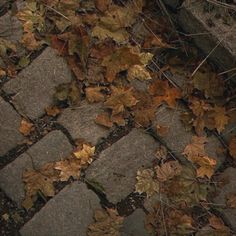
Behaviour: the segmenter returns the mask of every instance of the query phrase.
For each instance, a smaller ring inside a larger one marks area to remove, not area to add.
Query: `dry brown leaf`
[[[102,12],[106,12],[104,11],[108,10],[108,8],[112,2],[111,0],[95,0],[95,2],[96,8]]]
[[[146,69],[144,66],[139,65],[135,65],[131,67],[128,70],[128,74],[127,79],[129,80],[138,79],[142,81],[147,80],[151,80],[152,78],[150,74]]]
[[[87,144],[83,144],[82,148],[81,150],[77,150],[73,152],[74,156],[78,159],[80,160],[81,164],[82,165],[91,164],[93,160],[92,158],[95,152],[95,147],[93,147]]]
[[[216,128],[219,134],[221,132],[225,129],[225,125],[227,125],[229,120],[229,118],[230,117],[226,116],[226,112],[225,107],[218,107],[216,106],[214,107]]]
[[[95,222],[90,224],[88,227],[87,235],[90,236],[105,236],[103,235],[112,236],[119,236],[121,235],[120,232],[123,222],[124,218],[120,216],[119,215],[116,209],[111,209],[107,208],[106,210],[100,209],[95,210],[94,218]]]
[[[31,132],[32,131],[34,130],[33,124],[25,119],[22,119],[21,122],[19,130],[24,136],[28,136]]]
[[[23,173],[23,178],[22,176],[23,181],[25,184],[25,198],[23,202],[22,201],[22,206],[26,209],[30,209],[37,198],[38,191],[39,192],[41,192],[44,196],[49,197],[51,197],[55,195],[55,191],[54,187],[53,182],[58,180],[58,175],[55,173],[54,168],[54,163],[49,163],[44,166],[44,167],[39,170],[41,171],[32,170],[28,170]]]
[[[206,154],[204,147],[205,143],[207,142],[207,138],[206,137],[202,137],[194,136],[192,138],[191,144],[188,144],[185,148],[183,154],[187,156],[189,158],[201,156],[207,155]]]
[[[96,102],[100,102],[104,101],[105,97],[106,96],[102,93],[102,89],[106,88],[104,87],[89,87],[85,89],[86,93],[86,97],[89,102],[92,103]]]
[[[226,203],[229,208],[236,208],[236,194],[229,194],[231,195],[227,196],[227,203]]]
[[[67,159],[60,161],[56,162],[54,168],[55,169],[60,171],[59,178],[60,181],[68,181],[70,177],[74,177],[73,178],[78,180],[80,178],[81,162],[79,159],[73,158],[69,158],[71,159]]]
[[[151,169],[146,169],[141,171],[139,170],[138,170],[136,178],[137,180],[137,182],[135,186],[136,192],[141,193],[146,193],[148,198],[149,197],[150,197],[156,193],[159,192],[159,182],[155,179],[154,178],[154,171]]]
[[[154,99],[154,103],[158,106],[163,102],[165,101],[170,107],[175,108],[177,103],[176,100],[181,98],[181,92],[180,90],[176,88],[170,87],[168,81],[156,80],[150,85],[149,90],[150,94],[154,96],[153,101]]]
[[[160,145],[160,146],[156,152],[155,155],[156,156],[158,160],[163,160],[167,159],[168,151],[167,149],[164,145]]]
[[[54,106],[49,106],[51,107],[47,107],[45,110],[47,114],[47,115],[55,117],[56,116],[59,114],[60,114],[61,111],[58,107]]]
[[[169,128],[168,126],[163,126],[157,125],[156,128],[158,135],[160,135],[162,137],[166,136],[168,134]]]
[[[104,104],[106,108],[108,108],[112,109],[112,115],[116,115],[125,111],[125,108],[129,108],[134,106],[138,102],[132,93],[132,88],[129,89],[112,87],[112,93],[111,95]]]
[[[126,122],[122,114],[115,114],[117,115],[112,115],[111,117],[111,121],[119,126],[125,126]]]
[[[108,128],[111,128],[113,126],[113,122],[111,121],[110,116],[108,112],[104,112],[100,114],[99,113],[96,117],[95,122],[96,123],[100,125],[104,126]]]
[[[178,161],[170,161],[165,163],[160,166],[157,166],[155,169],[158,180],[160,180],[162,182],[166,181],[173,178],[181,173],[182,168]]]
[[[231,156],[235,159],[236,159],[236,136],[232,138],[231,139],[229,143],[229,151]]]
[[[22,36],[21,43],[29,50],[37,50],[41,45],[41,43],[35,39],[35,37],[33,33],[32,32],[28,32],[26,33]]]

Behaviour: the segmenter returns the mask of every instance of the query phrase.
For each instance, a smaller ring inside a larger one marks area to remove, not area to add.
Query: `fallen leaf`
[[[82,165],[91,164],[93,160],[92,158],[94,155],[95,151],[95,147],[91,146],[87,144],[83,144],[82,148],[81,150],[77,150],[73,152],[73,154],[76,158],[80,160],[81,164]]]
[[[71,158],[56,162],[54,168],[55,169],[60,171],[59,178],[60,181],[68,181],[70,177],[74,177],[73,178],[78,180],[80,178],[81,162],[81,161],[75,158]]]
[[[47,107],[45,110],[47,114],[47,115],[55,117],[59,114],[61,113],[59,112],[61,112],[59,108],[55,106],[49,106],[51,107]]]
[[[157,177],[159,181],[164,182],[174,177],[175,176],[179,175],[181,172],[182,168],[178,161],[170,161],[165,163],[160,166],[157,166],[155,169]]]
[[[91,103],[97,102],[101,102],[104,101],[105,97],[105,96],[102,92],[102,90],[106,87],[89,87],[85,89],[86,95],[87,100]]]
[[[111,121],[109,113],[105,112],[104,112],[100,114],[99,113],[96,117],[95,122],[96,123],[103,126],[110,128],[113,126],[113,122]]]
[[[113,2],[110,0],[95,0],[95,2],[96,8],[102,12],[106,12],[104,11],[108,10],[109,5]]]
[[[139,170],[138,170],[136,178],[137,180],[137,182],[135,186],[135,191],[141,194],[142,193],[146,193],[148,198],[149,197],[150,197],[156,193],[159,192],[159,182],[155,179],[154,178],[154,171],[151,169],[146,169],[141,171]]]
[[[132,93],[132,88],[127,89],[123,88],[117,88],[113,86],[111,89],[112,89],[112,93],[110,97],[104,102],[104,106],[107,108],[113,109],[112,110],[112,115],[116,115],[125,111],[125,108],[129,108],[133,106],[138,102]]]
[[[206,155],[205,148],[205,143],[207,142],[207,138],[203,136],[202,137],[194,136],[193,136],[190,144],[187,145],[184,150],[183,154],[185,155],[189,158],[193,158],[195,157],[202,156]]]
[[[226,203],[229,208],[236,208],[236,194],[229,194],[231,195],[227,196],[227,203]]]
[[[135,122],[137,127],[148,127],[152,122],[155,118],[155,114],[156,110],[155,109],[151,107],[152,108],[144,108],[136,109],[133,113]]]
[[[31,132],[31,131],[35,130],[34,129],[33,125],[34,126],[32,123],[25,119],[22,119],[21,122],[19,130],[24,136],[28,136]]]
[[[157,150],[155,154],[155,156],[156,156],[158,160],[163,160],[163,161],[167,159],[168,151],[167,149],[164,145],[160,145],[160,146]]]
[[[128,80],[132,80],[136,78],[142,81],[147,80],[151,80],[152,78],[150,74],[145,68],[146,67],[144,67],[140,65],[135,65],[131,67],[130,67],[128,71],[128,77],[127,75]]]
[[[120,236],[120,231],[122,227],[124,218],[120,216],[119,215],[116,209],[108,208],[106,210],[100,209],[95,210],[94,218],[95,222],[90,224],[88,227],[87,235],[90,236],[105,236],[103,235],[112,236]]]
[[[37,41],[33,33],[32,32],[28,32],[26,33],[22,36],[21,43],[29,50],[36,50],[41,46],[41,42]]]
[[[158,135],[160,135],[162,137],[166,136],[168,134],[169,128],[168,126],[163,126],[157,125],[156,128]]]
[[[231,156],[235,159],[236,159],[236,136],[235,136],[232,138],[231,139],[229,143],[229,151]]]

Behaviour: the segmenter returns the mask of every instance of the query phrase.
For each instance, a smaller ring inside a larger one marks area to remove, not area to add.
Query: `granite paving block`
[[[17,112],[13,109],[11,105],[6,102],[0,97],[0,156],[4,155],[5,154],[10,150],[15,147],[22,142],[24,138],[19,131],[20,124],[21,120],[21,118]]]
[[[55,92],[55,87],[63,83],[67,83],[71,81],[71,72],[63,58],[59,57],[54,49],[48,47],[43,51],[41,55],[36,58],[31,64],[19,73],[16,79],[12,79],[3,86],[3,89],[7,94],[12,95],[13,102],[16,108],[20,113],[25,115],[32,119],[39,117],[45,113],[45,108],[49,106],[53,103],[53,95]]]
[[[17,203],[20,208],[21,203],[24,198],[24,184],[22,180],[22,175],[25,169],[39,168],[46,163],[60,160],[68,157],[71,152],[73,148],[67,139],[67,137],[60,131],[53,131],[48,134],[42,139],[31,147],[23,154],[18,157],[12,162],[0,170],[0,186],[6,193],[11,199]]]
[[[96,145],[100,139],[107,136],[109,132],[109,130],[95,123],[95,119],[97,115],[103,111],[102,108],[101,110],[102,106],[101,104],[90,104],[86,102],[84,102],[78,107],[65,109],[61,115],[58,120],[59,125],[60,124],[68,130],[73,139],[83,139],[87,142],[89,142],[94,145]]]
[[[179,16],[179,22],[183,30],[191,34],[196,34],[192,36],[197,46],[207,55],[220,41],[221,43],[214,51],[211,55],[210,58],[221,67],[226,69],[230,69],[235,67],[236,63],[236,21],[231,17],[232,22],[227,24],[223,21],[225,21],[224,17],[216,17],[217,12],[213,10],[207,12],[204,7],[207,3],[205,1],[193,0],[187,0],[182,4]],[[221,11],[222,15],[224,12],[222,9]]]
[[[98,182],[102,186],[107,197],[111,202],[116,203],[120,201],[133,191],[136,182],[136,178],[137,170],[146,168],[152,166],[152,161],[156,158],[155,153],[159,145],[151,136],[145,133],[141,130],[133,129],[129,134],[123,137],[118,141],[108,148],[102,152],[97,160],[92,163],[86,172],[86,179]]]
[[[121,236],[147,236],[149,235],[146,229],[145,228],[145,219],[146,215],[142,209],[136,209],[131,215],[124,219],[123,227],[121,230]]]
[[[221,213],[223,213],[225,220],[229,223],[233,230],[236,230],[236,223],[235,225],[236,219],[236,208],[230,208],[227,206],[227,202],[228,196],[229,198],[231,194],[234,195],[236,194],[236,168],[230,167],[224,171],[224,172],[219,175],[217,181],[219,181],[220,185],[217,190],[217,194],[215,195],[214,204],[215,202],[220,209],[221,207]]]
[[[28,222],[21,228],[20,232],[22,236],[86,236],[87,228],[93,221],[94,209],[100,209],[99,200],[95,193],[87,189],[86,185],[82,183],[75,182],[67,186],[52,199]]]
[[[156,130],[156,126],[165,127],[167,128],[167,134],[163,135],[157,132],[157,134],[167,146],[171,149],[172,153],[181,159],[183,159],[182,153],[187,145],[191,143],[192,136],[197,135],[192,131],[188,131],[182,122],[180,117],[182,112],[186,111],[184,107],[180,105],[175,109],[168,108],[165,104],[164,106],[159,107],[156,113],[156,118],[154,124],[154,130]],[[205,145],[205,149],[207,154],[216,160],[218,168],[225,159],[225,156],[223,152],[222,153],[223,147],[222,145],[216,137],[212,135],[207,138],[208,142]]]

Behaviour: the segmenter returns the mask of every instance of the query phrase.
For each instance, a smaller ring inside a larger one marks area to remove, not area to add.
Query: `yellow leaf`
[[[154,174],[153,170],[149,169],[146,169],[141,171],[139,170],[137,173],[137,177],[136,175],[137,182],[135,186],[136,192],[141,193],[146,193],[149,198],[157,192],[159,192],[159,183],[158,181],[154,179]]]
[[[83,144],[82,150],[78,150],[73,152],[74,156],[78,159],[80,160],[81,164],[81,165],[90,164],[92,163],[92,156],[94,155],[95,151],[95,147],[89,146],[91,145]]]
[[[142,66],[140,65],[135,65],[131,67],[130,67],[128,71],[128,80],[132,80],[136,78],[142,81],[143,80],[151,80],[152,78],[148,71]]]

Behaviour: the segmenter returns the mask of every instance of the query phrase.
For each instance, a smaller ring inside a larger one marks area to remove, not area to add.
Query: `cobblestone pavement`
[[[179,103],[179,108],[174,111],[163,105],[157,111],[154,125],[168,126],[168,134],[163,138],[157,133],[152,135],[145,130],[129,127],[123,132],[115,131],[109,133],[107,129],[95,124],[94,119],[101,109],[100,104],[91,105],[84,101],[77,107],[64,109],[57,119],[52,120],[53,125],[47,129],[48,118],[44,110],[53,104],[53,95],[57,86],[61,84],[68,83],[72,80],[72,75],[65,61],[51,48],[47,46],[33,62],[20,72],[15,79],[5,82],[1,88],[0,107],[0,159],[6,159],[0,170],[0,187],[12,207],[22,212],[21,202],[24,198],[24,185],[21,178],[24,170],[32,168],[39,168],[46,163],[61,160],[67,157],[75,147],[75,139],[81,139],[94,145],[100,149],[97,159],[88,167],[80,181],[68,182],[64,186],[59,186],[57,194],[49,200],[40,204],[24,219],[16,219],[20,226],[19,232],[23,236],[37,235],[42,236],[85,236],[87,227],[93,220],[93,213],[95,209],[101,208],[105,200],[108,205],[118,205],[134,193],[135,178],[137,171],[151,166],[155,158],[154,153],[163,143],[172,154],[181,160],[184,147],[189,143],[193,134],[191,131],[186,131],[179,119],[179,111],[186,109]],[[144,211],[133,206],[132,213],[125,220],[122,230],[122,236],[144,236],[148,234],[144,227],[144,220],[148,206]],[[19,131],[20,123],[25,116],[38,126],[39,122],[42,127],[46,127],[38,138],[31,143],[26,143],[25,138]],[[225,206],[225,195],[235,189],[236,177],[234,167],[229,167],[219,174],[219,179],[230,176],[231,181],[220,191],[214,202]],[[208,153],[218,161],[218,169],[222,168],[222,164],[226,158],[225,154],[216,151],[223,147],[218,137],[213,135],[209,139],[206,148]],[[229,209],[225,208],[222,213],[227,223],[236,231],[236,209]],[[104,187],[103,195],[86,185],[86,179],[94,179]],[[8,36],[15,41],[21,37],[21,32],[16,31]],[[227,126],[224,135],[225,140],[232,135]],[[146,83],[137,84],[138,89],[145,90]],[[7,20],[0,17],[0,25]],[[19,24],[19,22],[12,21],[8,24]],[[8,18],[8,14],[2,17]],[[115,140],[109,143],[109,139]],[[144,208],[149,205],[145,203]]]

